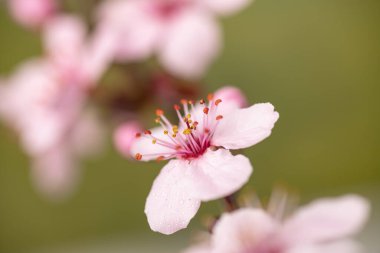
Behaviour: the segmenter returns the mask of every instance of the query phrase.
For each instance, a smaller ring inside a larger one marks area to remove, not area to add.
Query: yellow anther
[[[187,114],[186,116],[189,120],[191,118],[191,114]]]
[[[164,134],[167,135],[168,135],[168,130],[164,130]]]
[[[175,138],[176,138],[176,134],[172,134],[172,137]]]
[[[154,138],[152,141],[152,144],[156,144],[157,142],[156,138],[155,140]]]
[[[184,130],[183,133],[184,135],[188,135],[191,134],[192,130],[188,128]]]

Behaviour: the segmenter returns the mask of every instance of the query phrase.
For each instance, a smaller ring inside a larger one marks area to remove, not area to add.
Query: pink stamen
[[[167,139],[159,138],[156,136],[152,135],[151,131],[145,130],[144,135],[138,134],[138,136],[142,136],[152,140],[152,145],[159,145],[168,148],[168,152],[149,154],[136,154],[136,159],[140,160],[144,157],[155,157],[157,161],[170,159],[176,157],[182,159],[193,159],[202,155],[211,145],[213,136],[223,116],[217,112],[218,110],[218,106],[222,101],[219,99],[214,100],[213,96],[209,94],[207,106],[205,100],[200,100],[199,103],[204,106],[202,115],[203,125],[199,125],[198,120],[190,113],[195,112],[194,102],[183,99],[181,102],[184,115],[180,112],[181,108],[179,105],[174,105],[174,109],[178,117],[180,123],[180,127],[172,124],[165,116],[163,110],[156,110],[157,117],[156,122],[160,124],[163,130],[165,135],[167,135]]]

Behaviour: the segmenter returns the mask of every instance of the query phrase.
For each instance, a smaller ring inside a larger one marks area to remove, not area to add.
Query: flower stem
[[[229,195],[224,198],[224,202],[225,206],[227,212],[231,212],[237,209],[238,209],[238,207],[235,196],[236,195],[233,194]]]

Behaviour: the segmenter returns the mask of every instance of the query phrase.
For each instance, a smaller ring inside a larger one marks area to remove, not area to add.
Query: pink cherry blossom
[[[140,123],[137,121],[129,121],[122,124],[115,130],[114,135],[114,143],[116,147],[117,150],[122,154],[128,158],[131,158],[131,147],[133,143],[136,139],[135,137],[136,133],[137,133],[141,132],[142,128]]]
[[[254,145],[269,136],[273,127],[279,116],[272,105],[268,103],[257,104],[243,109],[229,105],[230,101],[210,96],[208,102],[202,100],[198,102],[182,100],[183,113],[181,113],[180,106],[175,104],[174,108],[179,119],[179,125],[172,125],[161,110],[157,110],[157,122],[162,126],[137,135],[138,139],[133,144],[131,149],[136,159],[145,161],[154,160],[165,160],[173,158],[161,171],[154,183],[146,203],[145,210],[151,229],[166,234],[170,234],[186,227],[199,208],[201,201],[209,201],[224,197],[236,191],[248,181],[253,169],[248,159],[242,155],[232,155],[228,149],[240,149]]]
[[[13,75],[0,86],[0,117],[19,134],[21,143],[26,152],[32,159],[33,168],[32,175],[38,189],[49,197],[60,198],[67,195],[75,184],[78,173],[76,169],[77,165],[76,159],[96,151],[94,148],[100,145],[102,133],[95,115],[91,111],[84,110],[85,94],[82,88],[75,83],[65,82],[57,76],[55,70],[48,61],[41,59],[39,60],[32,60],[19,67]]]
[[[57,4],[56,0],[8,0],[9,4],[10,12],[14,19],[21,24],[26,27],[31,28],[35,28],[40,27],[48,21],[55,13],[57,9]]]
[[[364,198],[354,195],[348,195],[343,197],[322,199],[313,202],[306,206],[301,208],[285,220],[279,220],[269,214],[262,209],[256,208],[244,208],[222,216],[215,226],[209,244],[204,244],[190,249],[185,253],[298,253],[356,253],[360,252],[360,246],[348,237],[358,233],[368,218],[369,208],[369,204]]]
[[[133,61],[145,59],[155,54],[161,64],[169,71],[178,76],[190,79],[200,77],[220,52],[221,44],[221,31],[216,19],[216,15],[230,15],[247,6],[250,0],[166,0],[108,0],[101,7],[99,11],[99,26],[108,31],[105,36],[114,38],[117,55],[117,59],[123,61],[128,60]]]
[[[224,101],[228,101],[229,102],[228,104],[235,107],[240,108],[247,107],[248,103],[247,99],[240,89],[237,88],[232,86],[226,86],[216,91],[214,95]]]
[[[51,20],[44,28],[43,37],[44,46],[49,60],[57,73],[58,77],[66,82],[75,83],[82,86],[90,86],[95,85],[98,80],[107,68],[111,60],[113,53],[113,49],[108,38],[96,33],[88,38],[86,30],[85,23],[79,17],[67,15],[60,15]]]

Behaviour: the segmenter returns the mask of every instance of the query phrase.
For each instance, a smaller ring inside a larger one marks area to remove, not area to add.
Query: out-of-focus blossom
[[[241,90],[235,87],[231,86],[226,86],[216,91],[214,95],[224,101],[228,101],[228,104],[235,107],[240,108],[246,107],[248,104],[246,96],[243,94]]]
[[[99,26],[106,31],[104,35],[115,40],[116,58],[123,61],[128,60],[132,61],[145,59],[153,54],[157,56],[161,64],[169,71],[178,76],[190,79],[200,77],[221,50],[221,31],[216,19],[216,15],[229,15],[245,7],[250,0],[171,0],[108,0],[101,7],[99,11]]]
[[[8,0],[10,12],[13,18],[22,25],[29,28],[35,28],[40,27],[46,23],[57,11],[57,0]]]
[[[44,44],[47,56],[43,58],[29,61],[18,68],[14,74],[0,86],[0,115],[18,134],[23,147],[32,160],[32,178],[39,190],[52,198],[62,198],[71,192],[79,174],[77,160],[96,151],[101,143],[102,131],[95,115],[86,109],[86,99],[88,90],[100,78],[108,63],[109,55],[107,45],[95,38],[87,39],[84,24],[80,19],[70,16],[55,16],[44,27]]]
[[[203,100],[198,102],[181,100],[184,113],[181,113],[179,104],[174,106],[179,119],[179,126],[169,123],[162,110],[156,110],[157,117],[156,122],[162,126],[137,135],[138,139],[133,144],[131,149],[136,159],[145,161],[154,160],[165,160],[173,158],[161,171],[154,183],[146,203],[145,210],[151,229],[166,234],[170,234],[186,227],[199,208],[201,201],[209,201],[224,197],[236,191],[247,182],[252,172],[252,165],[245,156],[239,155],[233,156],[228,149],[237,149],[246,148],[256,144],[269,136],[273,127],[279,116],[270,103],[256,104],[250,107],[242,109],[232,106],[227,98],[223,101],[217,97],[210,95],[207,102]]]
[[[369,203],[361,197],[354,195],[348,195],[339,198],[323,199],[317,200],[306,206],[301,208],[288,218],[284,220],[277,219],[261,209],[257,208],[244,208],[222,216],[215,226],[209,244],[189,249],[186,253],[240,253],[245,252],[256,253],[360,253],[360,246],[348,238],[360,231],[368,217],[369,209]]]
[[[136,139],[135,137],[136,133],[142,132],[142,128],[139,122],[135,121],[130,121],[122,124],[115,130],[113,138],[114,140],[114,144],[117,150],[127,158],[131,158],[131,147],[133,143]]]
[[[183,253],[210,253],[210,247],[209,243],[201,243],[203,244],[195,245],[189,248],[182,252]]]
[[[53,19],[45,26],[43,36],[44,46],[50,62],[57,73],[58,77],[66,82],[74,83],[86,87],[94,85],[102,75],[112,59],[113,53],[110,41],[105,37],[95,33],[92,37],[87,38],[86,28],[84,22],[78,17],[66,15],[68,16],[58,16]]]
[[[10,127],[15,129],[26,152],[32,159],[33,166],[32,175],[38,189],[50,197],[58,198],[66,196],[75,184],[78,172],[76,168],[76,159],[93,152],[95,147],[99,147],[102,134],[95,116],[91,113],[84,111],[85,94],[82,88],[75,83],[65,82],[57,75],[55,69],[47,60],[33,60],[19,67],[13,75],[0,86],[0,115]]]

